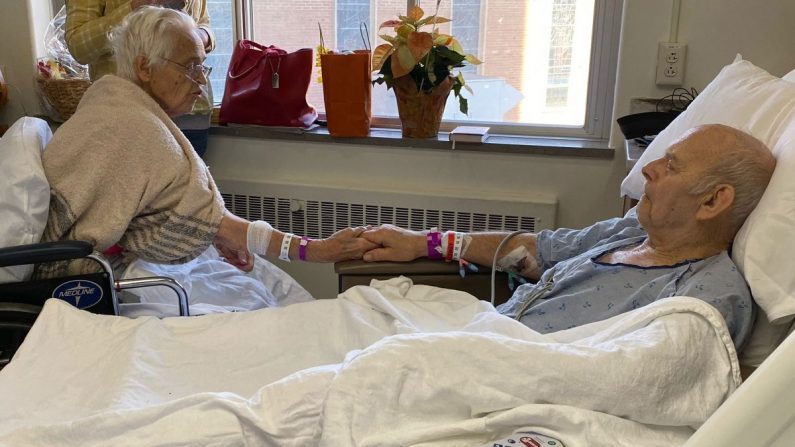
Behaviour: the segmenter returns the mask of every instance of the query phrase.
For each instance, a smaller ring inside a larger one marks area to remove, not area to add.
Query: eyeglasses
[[[212,71],[212,67],[201,64],[193,64],[189,66],[183,64],[166,58],[161,58],[161,59],[179,66],[184,69],[187,76],[193,80],[198,80],[199,75],[203,75],[207,79],[209,79],[210,74]]]

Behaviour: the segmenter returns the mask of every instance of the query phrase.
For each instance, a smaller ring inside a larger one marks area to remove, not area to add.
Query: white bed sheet
[[[494,312],[490,305],[461,292],[411,284],[405,277],[350,289],[337,300],[321,300],[281,308],[187,318],[121,318],[88,314],[51,299],[14,360],[0,374],[0,440],[7,445],[213,445],[346,446],[433,445],[478,446],[524,427],[558,438],[567,446],[668,446],[681,445],[740,384],[737,358],[721,316],[703,301],[684,297],[668,299],[609,320],[545,336]]]
[[[122,278],[134,278],[154,276],[164,276],[174,279],[182,285],[188,294],[191,314],[196,315],[215,313],[247,311],[269,307],[280,307],[313,300],[312,296],[288,274],[272,263],[261,257],[255,256],[254,270],[246,274],[223,260],[215,248],[211,246],[195,259],[185,263],[169,265],[137,260],[130,264],[122,274]],[[122,315],[133,317],[143,315],[166,316],[175,316],[179,314],[176,296],[170,289],[163,287],[148,287],[136,289],[126,292],[134,295],[143,305],[122,305],[120,311]]]

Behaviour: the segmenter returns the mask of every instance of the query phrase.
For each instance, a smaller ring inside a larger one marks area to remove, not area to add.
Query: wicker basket
[[[38,78],[37,80],[42,96],[47,104],[50,105],[55,114],[50,114],[52,119],[56,121],[65,121],[74,113],[78,104],[84,93],[91,84],[90,80],[84,79],[46,79]]]

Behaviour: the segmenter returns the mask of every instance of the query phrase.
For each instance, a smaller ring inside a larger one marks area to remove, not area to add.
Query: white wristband
[[[452,255],[452,260],[457,261],[461,259],[461,255],[463,239],[464,233],[455,232],[454,241],[454,245]]]
[[[290,233],[285,233],[282,241],[279,258],[280,259],[287,262],[290,262],[289,253],[292,237],[293,239],[294,235]]]
[[[254,221],[249,224],[247,231],[247,248],[250,253],[255,254],[265,255],[271,239],[273,229],[269,223],[264,221]]]

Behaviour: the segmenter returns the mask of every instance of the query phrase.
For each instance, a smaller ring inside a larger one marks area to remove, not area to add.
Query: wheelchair
[[[120,315],[120,292],[130,289],[154,286],[166,286],[177,295],[180,316],[190,316],[187,294],[183,286],[171,278],[159,276],[125,279],[115,279],[109,259],[94,250],[90,243],[79,241],[59,241],[0,248],[0,267],[16,266],[77,259],[89,259],[99,265],[100,272],[55,278],[0,284],[0,370],[9,363],[38,316],[47,299],[61,299],[80,309],[102,315]]]

